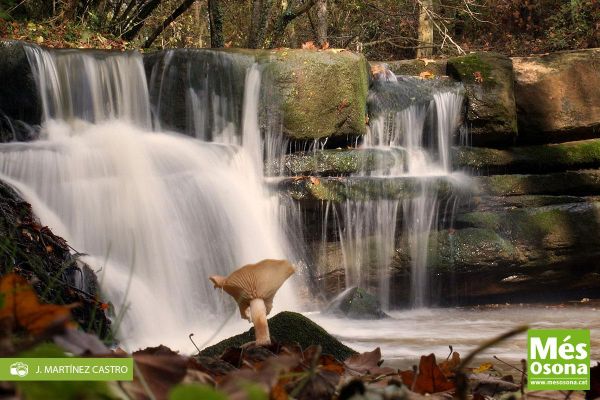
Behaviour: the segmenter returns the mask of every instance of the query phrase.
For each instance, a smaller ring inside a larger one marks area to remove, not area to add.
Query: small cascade
[[[81,252],[89,255],[86,259],[98,272],[102,287],[116,309],[113,321],[122,345],[130,349],[161,343],[182,350],[192,349],[186,335],[193,331],[200,339],[211,336],[228,314],[236,312],[231,303],[210,285],[207,276],[214,274],[226,275],[239,266],[266,258],[285,258],[287,245],[270,208],[271,202],[262,187],[262,146],[258,124],[258,102],[261,74],[250,58],[204,51],[199,64],[193,64],[194,58],[188,57],[187,81],[172,67],[180,55],[168,52],[145,66],[152,71],[149,91],[141,56],[136,53],[53,51],[32,46],[26,49],[43,100],[44,112],[41,141],[0,144],[0,173],[22,191],[41,220]],[[294,297],[288,284],[282,288],[275,304],[287,309],[294,308]],[[182,129],[170,115],[177,112],[186,125]],[[187,133],[190,137],[164,131],[171,129]],[[230,76],[237,76],[237,81],[226,80]]]
[[[438,191],[441,182],[451,182],[461,180],[461,175],[452,173],[450,151],[453,136],[459,125],[463,96],[461,87],[438,81],[425,81],[410,77],[397,77],[387,70],[375,83],[369,95],[369,100],[372,117],[369,130],[362,147],[388,153],[395,162],[372,166],[358,174],[357,178],[386,181],[405,180],[412,183],[414,193],[401,199],[376,198],[363,200],[349,200],[338,210],[334,210],[345,270],[346,287],[360,286],[377,292],[384,310],[390,307],[390,267],[399,247],[405,251],[410,261],[411,291],[411,302],[413,307],[421,307],[429,304],[427,259],[429,250],[430,232],[438,226],[440,201]]]

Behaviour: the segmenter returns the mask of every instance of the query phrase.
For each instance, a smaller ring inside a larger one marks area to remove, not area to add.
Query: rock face
[[[520,138],[523,142],[555,142],[561,140],[573,140],[600,136],[600,76],[600,49],[560,52],[532,57],[513,58],[515,76],[515,94],[519,115],[518,119]]]
[[[452,58],[447,61],[447,74],[465,85],[468,108],[466,118],[467,125],[472,135],[472,143],[477,146],[506,146],[514,143],[517,136],[517,119],[514,92],[512,61],[507,57],[496,53],[478,52],[464,56]]]
[[[446,60],[428,60],[416,59],[414,60],[403,60],[383,62],[371,62],[371,65],[385,64],[394,74],[399,75],[419,76],[420,74],[425,72],[433,74],[435,76],[442,76],[446,75]]]
[[[143,55],[153,104],[158,104],[161,92],[167,90],[169,99],[175,99],[171,104],[161,104],[159,115],[165,127],[186,133],[190,132],[193,128],[185,117],[186,113],[194,104],[185,88],[190,85],[200,91],[205,91],[220,99],[218,113],[223,114],[226,121],[241,127],[244,81],[247,69],[256,61],[263,72],[261,89],[262,119],[263,126],[269,124],[273,114],[281,114],[284,135],[293,140],[308,140],[330,137],[355,137],[366,133],[366,101],[369,82],[367,63],[364,56],[347,51],[333,50],[320,51],[283,49],[269,51],[240,49],[208,50],[179,49]],[[216,112],[207,112],[210,118]],[[222,108],[226,103],[228,109]]]
[[[281,98],[283,114],[283,125],[285,134],[291,139],[311,139],[349,135],[354,136],[366,134],[366,102],[368,87],[368,65],[364,56],[350,52],[337,50],[315,51],[285,49],[268,52],[265,69],[271,74],[276,90],[275,94]]]
[[[331,301],[324,312],[327,314],[344,317],[352,319],[379,319],[390,318],[381,308],[381,305],[378,299],[373,295],[358,287],[352,287],[347,289]]]
[[[37,135],[28,125],[38,125],[41,121],[41,104],[32,72],[22,42],[0,41],[0,87],[0,141],[4,142],[12,140],[31,140]]]

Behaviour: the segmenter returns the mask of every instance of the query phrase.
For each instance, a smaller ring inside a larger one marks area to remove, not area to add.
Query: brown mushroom
[[[268,325],[266,316],[270,313],[274,296],[281,286],[295,271],[292,265],[286,260],[265,259],[255,264],[246,265],[233,272],[228,277],[218,276],[213,276],[209,278],[213,283],[215,288],[221,288],[235,299],[239,306],[241,317],[248,320],[255,325],[256,345],[271,345]]]

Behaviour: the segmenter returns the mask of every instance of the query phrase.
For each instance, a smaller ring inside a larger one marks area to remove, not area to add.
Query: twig
[[[446,361],[448,361],[452,355],[453,353],[453,347],[454,346],[450,345],[448,346],[450,351],[448,357],[447,355]]]
[[[510,367],[522,373],[523,373],[523,370],[518,368],[513,365],[506,362],[500,359],[495,355],[494,354],[493,358]]]
[[[527,367],[526,360],[522,359],[521,361],[522,369],[521,382],[520,391],[523,397],[524,398],[525,398],[524,389],[526,382],[526,373]]]
[[[198,347],[192,338],[193,335],[194,337],[194,333],[190,333],[188,336],[190,341],[191,341],[194,346],[198,351],[199,354],[201,351],[199,347],[198,349]]]

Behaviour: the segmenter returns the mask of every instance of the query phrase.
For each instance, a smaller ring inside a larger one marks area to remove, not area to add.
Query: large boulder
[[[41,102],[34,77],[25,51],[23,42],[13,41],[0,41],[0,88],[0,141],[23,140],[30,140],[36,135],[31,126],[41,124]]]
[[[496,53],[482,52],[477,52],[463,56],[447,59],[447,74],[453,78],[463,83],[465,87],[468,107],[466,118],[467,125],[472,135],[472,143],[476,146],[506,146],[515,142],[517,135],[517,120],[514,91],[512,62],[510,58]]]
[[[560,52],[532,57],[513,58],[515,77],[515,96],[519,114],[518,120],[520,136],[518,140],[526,142],[552,142],[600,136],[600,66],[600,49]]]
[[[366,133],[366,102],[369,82],[367,62],[363,55],[341,50],[312,51],[306,50],[283,49],[268,52],[268,57],[266,67],[272,78],[276,89],[275,95],[280,96],[283,118],[284,133],[291,139],[314,139],[335,136],[358,136]]]

